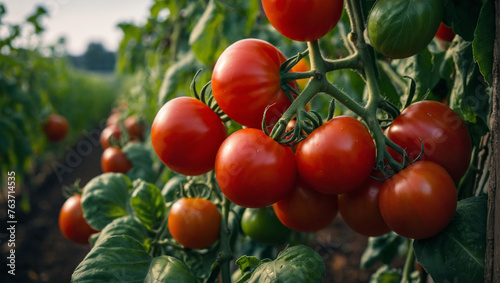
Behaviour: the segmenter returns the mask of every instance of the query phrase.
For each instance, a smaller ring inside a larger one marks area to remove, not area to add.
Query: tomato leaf
[[[152,167],[153,162],[152,160],[150,151],[146,149],[143,144],[135,143],[128,143],[122,150],[127,157],[127,159],[131,162],[133,167],[127,172],[127,176],[132,180],[141,179],[147,182],[153,182],[155,178],[156,174]]]
[[[149,247],[145,244],[147,240],[147,230],[139,223],[131,217],[124,217],[115,220],[102,231],[94,247],[76,269],[73,274],[71,282],[142,282],[147,274],[152,258],[147,251]]]
[[[480,15],[474,35],[473,47],[474,59],[478,64],[481,72],[486,81],[491,87],[492,83],[493,54],[493,52],[495,33],[495,5],[493,0],[486,0],[481,9]]]
[[[377,237],[371,237],[369,238],[367,247],[361,258],[360,264],[362,268],[369,268],[374,265],[378,260],[385,264],[390,264],[393,258],[397,255],[399,250],[406,247],[406,243],[405,238],[393,232]]]
[[[247,282],[322,282],[323,277],[326,273],[326,269],[323,261],[319,255],[310,248],[302,245],[288,247],[280,253],[274,261],[262,262],[255,270]]]
[[[194,283],[198,282],[197,278],[192,274],[183,262],[173,257],[164,255],[165,256],[155,257],[152,261],[149,270],[146,277],[144,281],[146,283],[161,282],[165,282]]]
[[[401,278],[401,270],[395,269],[390,268],[388,265],[383,265],[374,273],[372,275],[370,279],[370,283],[396,283],[400,282]]]
[[[236,263],[239,267],[242,272],[243,273],[247,268],[257,266],[261,263],[261,260],[256,257],[252,256],[248,256],[244,255],[237,260]]]
[[[132,184],[129,178],[125,175],[117,173],[105,173],[94,178],[83,188],[82,201],[82,208],[85,218],[90,226],[97,230],[101,230],[115,219],[132,214],[132,210],[129,204],[129,197],[133,190]]]
[[[452,26],[455,33],[459,35],[464,39],[468,41],[472,41],[474,37],[474,33],[479,16],[480,11],[482,4],[481,0],[454,0],[452,1],[447,1],[444,8],[444,23],[448,26]]]
[[[414,247],[417,260],[436,282],[483,282],[484,270],[484,263],[486,244],[486,233],[487,201],[485,197],[472,197],[458,202],[456,213],[452,221],[444,231],[437,235],[428,239],[418,240],[414,240]]]
[[[160,226],[163,221],[166,217],[167,211],[164,198],[161,194],[161,192],[156,186],[147,183],[141,180],[135,180],[134,185],[135,189],[130,199],[130,203],[135,215],[148,230],[152,231]]]

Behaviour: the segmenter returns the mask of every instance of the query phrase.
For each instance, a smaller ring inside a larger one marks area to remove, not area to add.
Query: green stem
[[[413,247],[413,240],[407,239],[408,247],[408,252],[405,263],[402,276],[401,283],[410,283],[411,281],[411,273],[414,268],[415,260],[415,255]]]
[[[230,232],[228,221],[229,223],[230,201],[225,197],[222,203],[222,214],[220,232],[220,249],[219,253],[217,257],[217,262],[221,268],[222,283],[231,283],[230,262],[233,256],[230,245]]]

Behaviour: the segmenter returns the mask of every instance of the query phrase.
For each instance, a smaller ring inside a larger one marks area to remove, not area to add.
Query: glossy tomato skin
[[[218,151],[215,163],[215,173],[218,184],[224,194],[229,200],[238,205],[249,208],[266,207],[278,201],[288,193],[294,185],[297,174],[297,169],[295,159],[291,149],[275,141],[260,130],[250,128],[246,128],[235,132],[225,140]]]
[[[105,149],[101,157],[101,167],[104,173],[108,172],[127,173],[132,167],[132,163],[128,159],[124,152],[120,148],[116,147],[109,147]]]
[[[412,56],[423,50],[433,39],[438,29],[443,17],[443,5],[441,0],[379,0],[374,5],[369,15],[368,22],[368,32],[371,43],[377,51],[388,57],[398,59]]]
[[[112,136],[118,140],[120,140],[121,136],[121,129],[119,125],[117,124],[110,124],[112,125],[106,127],[101,133],[100,138],[101,148],[106,149],[111,146],[109,140]]]
[[[421,239],[428,238],[437,234],[446,228],[453,217],[457,206],[457,195],[456,188],[452,179],[443,167],[431,161],[417,161],[393,176],[393,177],[384,182],[379,195],[379,205],[382,216],[387,225],[395,232],[404,237],[416,239]]]
[[[455,34],[452,28],[447,26],[443,23],[441,23],[437,32],[435,36],[440,39],[447,42],[451,42],[455,36]]]
[[[338,212],[338,202],[337,195],[327,195],[320,193],[313,189],[299,178],[298,179],[290,193],[272,206],[279,220],[286,226],[291,229],[302,232],[314,232],[325,228],[332,223]]]
[[[76,194],[66,200],[61,209],[59,216],[59,227],[62,234],[68,239],[76,243],[83,244],[87,244],[90,242],[88,240],[91,235],[98,232],[90,227],[84,218],[81,205],[81,195]]]
[[[391,231],[390,229],[382,218],[379,207],[379,192],[384,182],[368,177],[360,187],[348,193],[338,195],[338,200],[339,212],[346,224],[356,232],[368,237],[375,237],[383,235]]]
[[[346,116],[339,116],[332,119],[315,130],[304,140],[298,146],[296,152],[296,156],[299,174],[303,180],[316,190],[322,193],[329,194],[337,194],[349,192],[359,187],[371,172],[375,165],[375,146],[370,134],[363,124],[354,118]]]
[[[209,246],[216,242],[220,234],[220,227],[221,215],[215,204],[208,200],[201,198],[182,198],[174,203],[169,213],[168,220],[168,227],[170,232],[175,240],[185,247],[195,249],[201,249]]]
[[[445,168],[452,177],[454,181],[458,181],[464,174],[469,166],[472,150],[472,143],[470,135],[466,126],[460,116],[447,106],[439,102],[431,101],[420,101],[409,106],[394,120],[389,128],[385,132],[387,137],[400,146],[405,149],[411,162],[420,155],[422,143],[424,144],[424,153],[420,160],[426,160],[436,162]],[[388,150],[397,161],[402,161],[402,156],[392,150]]]
[[[343,0],[330,0],[326,1],[322,0],[262,0],[263,9],[270,23],[282,34],[290,39],[303,42],[316,40],[324,36],[336,26],[341,16],[343,9]]]
[[[63,116],[56,114],[50,114],[47,119],[43,127],[44,132],[48,139],[53,142],[57,142],[63,140],[67,135],[69,128],[69,124],[66,118]]]
[[[206,173],[214,168],[215,157],[219,147],[227,135],[227,131],[222,121],[216,113],[212,111],[209,107],[193,97],[179,97],[171,100],[164,105],[158,112],[153,122],[151,130],[151,139],[155,152],[163,163],[172,170],[183,175],[198,175]]]
[[[279,71],[280,65],[286,61],[285,55],[275,47],[267,42],[257,39],[243,39],[229,46],[220,56],[214,68],[212,76],[212,89],[214,97],[220,107],[230,118],[244,126],[261,129],[261,124],[266,107],[271,105],[267,112],[266,121],[268,125],[277,121],[291,104],[285,93],[281,88]]]
[[[244,233],[253,240],[260,243],[268,245],[280,245],[286,243],[290,237],[292,231],[281,223],[277,217],[272,207],[268,206],[269,207],[257,208],[247,208],[243,214],[241,221],[241,227]]]

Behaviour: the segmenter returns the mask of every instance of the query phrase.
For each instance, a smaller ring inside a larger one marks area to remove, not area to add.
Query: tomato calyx
[[[201,88],[200,92],[197,91],[196,86],[196,80],[198,76],[202,71],[201,69],[196,72],[190,85],[190,90],[193,96],[200,101],[206,105],[216,113],[220,117],[223,122],[229,121],[230,119],[222,110],[219,106],[214,98],[212,91],[211,84],[211,80],[207,83]]]

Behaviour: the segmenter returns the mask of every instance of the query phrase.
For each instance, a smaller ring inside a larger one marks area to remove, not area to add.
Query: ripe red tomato
[[[338,204],[337,195],[326,195],[318,192],[309,186],[299,178],[298,179],[290,193],[272,206],[279,220],[286,226],[291,229],[302,232],[314,232],[322,229],[328,226],[334,219],[338,211]]]
[[[298,170],[301,178],[313,188],[318,191],[327,194],[337,194],[349,192],[359,187],[369,175],[375,165],[375,145],[369,132],[361,122],[351,117],[345,116],[339,116],[332,119],[315,130],[304,140],[299,144],[296,151],[296,155]]]
[[[44,132],[48,139],[53,142],[57,142],[65,138],[68,132],[69,128],[69,124],[66,118],[60,115],[56,114],[50,114],[47,119],[43,127]]]
[[[269,206],[283,198],[291,189],[294,185],[297,173],[297,169],[294,155],[290,148],[280,144],[258,129],[246,128],[235,132],[226,139],[221,145],[216,157],[215,166],[215,173],[218,185],[226,197],[234,203],[243,207],[252,208]]]
[[[84,218],[81,205],[81,195],[76,194],[66,200],[61,209],[59,216],[59,227],[62,234],[68,239],[76,243],[83,244],[87,244],[90,242],[88,240],[91,235],[98,232],[90,227]]]
[[[452,28],[447,26],[443,23],[441,23],[437,32],[435,36],[440,39],[447,42],[451,42],[455,36],[455,34]]]
[[[123,153],[121,149],[117,147],[109,147],[105,149],[101,157],[101,165],[103,172],[110,172],[125,173],[129,171],[132,167],[132,163],[128,160],[127,156]]]
[[[167,102],[158,112],[153,122],[151,132],[151,138],[154,149],[156,153],[163,163],[172,170],[183,175],[198,175],[203,174],[213,169],[218,148],[227,136],[227,131],[224,124],[217,114],[211,110],[208,106],[196,99],[191,97],[178,97]]]
[[[285,93],[281,88],[279,71],[280,65],[286,61],[286,57],[274,46],[264,41],[257,39],[243,39],[229,46],[220,56],[214,68],[212,76],[212,89],[214,97],[221,109],[233,120],[245,126],[260,129],[264,112],[267,106],[271,105],[267,112],[266,121],[268,125],[276,122],[291,104]],[[295,86],[294,82],[289,85]]]
[[[111,124],[111,125],[105,128],[101,133],[100,140],[101,146],[104,150],[110,146],[109,139],[113,136],[118,140],[120,140],[121,136],[121,129],[119,125],[117,124]]]
[[[386,129],[385,133],[388,138],[400,146],[405,149],[411,161],[418,157],[421,151],[422,141],[424,145],[424,153],[421,159],[436,162],[445,168],[452,177],[454,181],[458,181],[466,171],[469,165],[472,151],[472,144],[470,135],[466,126],[460,116],[447,106],[439,102],[433,101],[420,101],[409,106],[393,121],[390,127]],[[397,161],[402,161],[402,156],[392,150],[388,150]]]
[[[168,220],[168,227],[170,232],[175,240],[185,247],[195,249],[200,249],[205,248],[211,245],[219,238],[220,232],[220,227],[221,215],[215,204],[208,200],[201,198],[182,198],[174,203],[169,213]]]
[[[457,195],[456,188],[452,179],[443,167],[431,161],[417,161],[393,176],[393,177],[384,182],[379,195],[379,205],[382,216],[387,225],[395,232],[402,236],[409,238],[420,239],[427,238],[435,235],[444,230],[453,217],[457,206]]]
[[[353,191],[338,196],[338,203],[339,211],[345,223],[356,232],[369,237],[376,237],[390,232],[390,228],[385,223],[380,212],[379,205],[379,192],[384,182],[368,177],[361,186]],[[382,176],[374,174],[377,178]]]
[[[127,131],[131,140],[138,140],[142,141],[144,140],[143,133],[145,129],[145,125],[136,117],[134,116],[130,116],[125,119],[124,124]]]
[[[329,1],[320,0],[262,0],[262,4],[266,15],[272,25],[283,35],[293,40],[300,41],[314,41],[324,36],[336,26],[341,16],[343,9],[343,0],[327,0]]]

